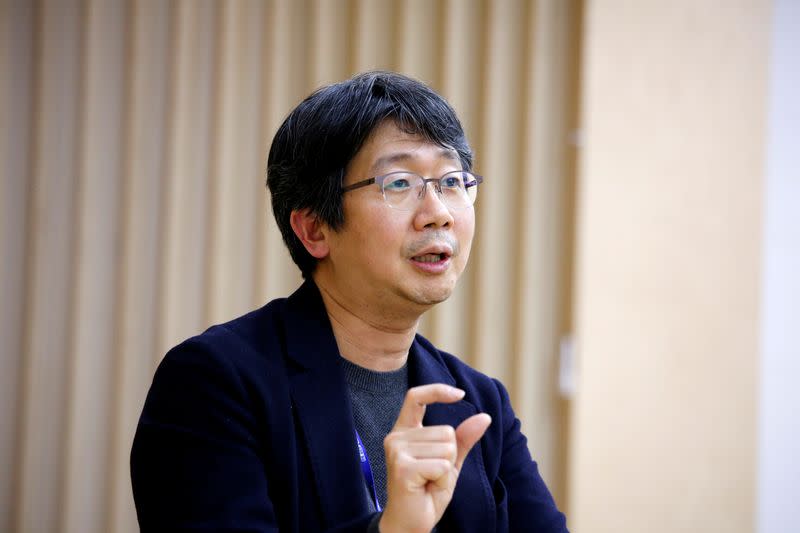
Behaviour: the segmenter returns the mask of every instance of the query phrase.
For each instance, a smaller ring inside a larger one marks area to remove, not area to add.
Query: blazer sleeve
[[[131,475],[134,498],[141,531],[179,531],[278,532],[275,511],[269,497],[264,465],[258,453],[257,425],[247,401],[245,390],[229,362],[200,344],[187,341],[167,354],[158,369],[144,406],[131,451]]]
[[[493,380],[500,394],[502,415],[503,446],[499,472],[500,492],[504,491],[507,502],[509,531],[537,533],[568,533],[565,516],[558,510],[554,500],[538,471],[537,465],[531,457],[527,444],[527,440],[520,430],[520,422],[513,412],[507,391],[499,381]]]

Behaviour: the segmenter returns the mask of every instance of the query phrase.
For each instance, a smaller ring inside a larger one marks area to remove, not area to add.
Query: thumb
[[[491,424],[491,417],[485,413],[481,413],[472,416],[464,421],[456,428],[457,454],[455,465],[456,469],[460,471],[462,465],[467,455],[474,445],[480,439]]]

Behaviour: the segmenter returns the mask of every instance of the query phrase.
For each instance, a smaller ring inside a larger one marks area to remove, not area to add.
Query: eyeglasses
[[[393,208],[401,210],[414,210],[427,192],[427,183],[432,183],[438,196],[447,207],[453,209],[462,209],[473,205],[477,195],[478,185],[483,182],[483,177],[467,171],[455,171],[449,172],[439,178],[425,178],[412,172],[398,171],[384,175],[363,180],[342,188],[343,193],[367,186],[373,183],[377,184],[387,204]]]

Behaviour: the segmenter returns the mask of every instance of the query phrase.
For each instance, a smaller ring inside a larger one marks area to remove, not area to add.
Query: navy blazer
[[[131,454],[132,487],[141,531],[310,532],[325,531],[364,532],[373,516],[364,497],[364,482],[354,438],[354,426],[347,388],[335,339],[317,287],[307,281],[288,299],[277,299],[257,310],[225,324],[215,326],[171,349],[158,367],[139,422]],[[529,454],[520,425],[511,408],[507,392],[500,383],[476,371],[417,335],[408,356],[410,386],[443,382],[466,390],[465,398],[454,404],[433,404],[426,409],[424,425],[457,424],[472,415],[484,411],[492,416],[492,425],[466,458],[450,504],[436,528],[438,532],[566,532],[566,525]]]

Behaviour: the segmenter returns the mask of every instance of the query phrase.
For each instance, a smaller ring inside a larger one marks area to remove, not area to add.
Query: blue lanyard
[[[358,433],[355,429],[355,435],[359,453],[361,466],[364,477],[369,489],[371,492],[374,499],[375,506],[377,511],[381,513],[382,509],[378,499],[371,467],[369,461],[366,450]]]

